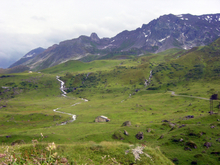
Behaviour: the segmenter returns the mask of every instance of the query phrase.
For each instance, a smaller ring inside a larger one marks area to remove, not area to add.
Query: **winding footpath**
[[[53,110],[55,112],[65,114],[72,116],[72,119],[68,121],[64,122],[63,122],[60,124],[58,125],[65,125],[69,122],[72,122],[76,120],[76,115],[73,114],[60,111],[57,110],[61,108],[57,108]],[[60,81],[59,76],[56,76],[56,78],[61,84],[60,89],[62,92],[62,96],[67,97],[66,94],[67,94],[64,90],[64,84],[65,84],[61,79]],[[80,104],[82,102],[79,102],[72,105],[73,106]],[[83,101],[88,102],[88,101],[89,100],[85,99],[82,98]]]

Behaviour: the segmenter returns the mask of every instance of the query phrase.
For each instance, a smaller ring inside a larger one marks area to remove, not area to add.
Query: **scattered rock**
[[[220,142],[220,138],[219,138],[215,140],[218,142]]]
[[[138,132],[135,137],[139,140],[143,140],[144,138],[143,132]]]
[[[187,150],[191,151],[191,148],[187,147],[184,147],[184,150],[187,151]]]
[[[185,140],[181,138],[179,141],[181,142]]]
[[[175,124],[174,123],[170,123],[169,125],[171,128],[175,127]]]
[[[206,142],[205,141],[204,146],[207,148],[211,147],[211,142]]]
[[[220,121],[220,119],[217,119],[217,121]]]
[[[201,136],[207,133],[203,132],[200,132],[200,134]]]
[[[197,147],[197,146],[193,141],[189,141],[185,144],[188,146],[191,148],[192,148],[196,149]]]
[[[139,125],[135,125],[135,127],[141,127]]]
[[[141,89],[136,89],[135,92],[137,92]]]
[[[213,125],[209,128],[213,128],[212,129],[216,127]]]
[[[160,122],[170,122],[167,120],[163,120]]]
[[[149,128],[146,130],[149,134],[151,132],[151,128]]]
[[[121,125],[124,126],[131,126],[131,122],[130,121],[126,121]]]
[[[164,135],[162,135],[158,138],[161,139],[165,138],[164,137]]]
[[[179,126],[179,128],[185,127],[187,125],[182,124],[184,125]]]
[[[197,161],[192,161],[191,164],[197,164]]]
[[[187,115],[189,116],[185,116],[185,118],[190,119],[190,118],[194,118],[194,115]]]
[[[211,154],[220,155],[220,152],[211,152]]]
[[[124,134],[128,136],[130,134],[125,130],[124,129]]]
[[[173,158],[172,160],[175,164],[176,162],[177,164],[178,160],[177,158]]]

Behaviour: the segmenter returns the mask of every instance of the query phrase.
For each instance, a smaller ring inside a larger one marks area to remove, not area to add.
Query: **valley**
[[[210,97],[214,94],[219,94],[220,88],[219,84],[220,78],[220,38],[206,46],[196,47],[186,51],[172,49],[156,54],[145,54],[141,56],[134,56],[128,59],[110,59],[85,62],[71,60],[61,64],[32,73],[25,71],[21,73],[1,74],[0,79],[0,94],[0,141],[2,145],[0,153],[5,155],[0,161],[9,161],[10,156],[14,154],[17,160],[12,158],[12,162],[33,164],[35,160],[49,163],[68,164],[219,164],[220,158],[220,117],[219,100],[213,100],[213,112],[210,116]],[[110,122],[95,122],[95,118],[102,115],[110,118]],[[47,146],[53,142],[57,145],[56,150],[46,150]],[[125,121],[130,121],[131,126],[122,126]],[[136,150],[140,157],[138,161],[135,156]],[[137,139],[137,134],[142,134],[141,140]],[[11,152],[6,152],[7,146]],[[38,141],[35,145],[33,139]]]

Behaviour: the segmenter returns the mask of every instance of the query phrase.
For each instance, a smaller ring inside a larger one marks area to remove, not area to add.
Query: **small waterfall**
[[[144,82],[145,86],[145,87],[149,85],[153,76],[152,75],[152,71],[151,69],[149,79],[145,79],[145,84]]]

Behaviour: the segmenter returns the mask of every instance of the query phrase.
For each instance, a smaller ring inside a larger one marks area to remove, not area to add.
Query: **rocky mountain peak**
[[[95,42],[99,42],[100,40],[100,39],[96,33],[92,33],[90,36],[91,40]]]
[[[147,52],[156,53],[169,49],[173,48],[186,49],[190,49],[196,46],[203,46],[209,44],[215,40],[220,37],[220,14],[210,14],[202,15],[198,16],[189,14],[182,14],[178,15],[168,14],[153,20],[147,24],[143,24],[142,27],[131,31],[125,30],[115,36],[111,38],[104,38],[100,39],[96,33],[93,33],[89,36],[81,36],[77,38],[70,40],[62,41],[59,45],[55,45],[49,48],[43,52],[35,56],[31,56],[35,58],[29,60],[24,62],[23,59],[18,63],[14,65],[22,64],[27,66],[31,68],[42,69],[56,65],[62,63],[63,61],[83,59],[83,58],[90,59],[90,54],[93,60],[103,58],[107,58],[114,54],[126,54],[138,55],[143,54]],[[24,57],[29,57],[33,54],[29,54]]]

